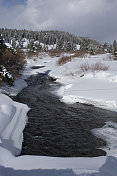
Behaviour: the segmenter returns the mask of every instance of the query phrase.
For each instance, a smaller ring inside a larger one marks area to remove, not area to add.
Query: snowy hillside
[[[87,49],[92,50],[97,49],[102,52],[103,51],[104,53],[104,50],[103,45],[102,45],[96,41],[86,37],[79,37],[74,35],[67,32],[59,31],[32,31],[24,30],[8,29],[0,28],[0,34],[2,34],[5,39],[7,43],[9,43],[15,48],[29,48],[35,47],[39,49],[46,50],[55,49],[67,51],[75,50],[79,50],[79,46],[80,44],[80,49],[86,50]]]

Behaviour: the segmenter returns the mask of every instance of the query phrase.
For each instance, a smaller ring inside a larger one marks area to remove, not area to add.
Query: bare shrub
[[[63,52],[62,50],[58,50],[54,49],[56,50],[48,50],[47,52],[50,57],[60,57]]]
[[[81,58],[82,58],[86,56],[87,53],[88,55],[88,52],[86,51],[75,51],[67,53],[70,55],[68,56],[62,56],[57,63],[57,65],[61,65],[66,64],[66,63],[71,61],[73,58],[78,58],[76,57]]]
[[[39,51],[35,51],[35,52],[29,50],[29,51],[26,52],[26,56],[31,59],[34,57],[38,57],[39,53]]]
[[[78,57],[82,58],[86,56],[88,53],[89,55],[88,51],[84,50],[80,50],[78,51],[74,51],[72,56],[71,57],[73,58]]]
[[[71,59],[71,56],[64,56],[62,57],[58,60],[57,65],[62,65],[66,64],[66,63],[71,61],[72,57]]]
[[[109,66],[107,66],[102,63],[97,63],[89,65],[88,63],[85,63],[80,66],[80,70],[85,73],[85,72],[92,71],[90,72],[101,71],[107,71],[109,68]]]
[[[2,65],[6,68],[8,72],[12,74],[15,78],[16,77],[19,75],[25,64],[25,55],[24,55],[23,51],[19,50],[19,49],[15,51],[16,52],[10,50],[7,48],[2,48],[4,49],[0,49],[0,65]]]
[[[108,57],[108,59],[112,61],[113,59],[114,61],[114,58],[112,54],[109,54]]]
[[[80,66],[80,70],[83,72],[88,72],[90,69],[90,67],[88,63],[85,63]]]
[[[107,71],[109,68],[109,66],[107,66],[102,63],[94,63],[96,64],[92,64],[91,69],[93,71]]]
[[[74,58],[79,57],[77,58],[82,58],[86,56],[88,53],[87,51],[75,51],[67,53],[70,55],[68,56],[63,56],[58,60],[57,65],[63,65],[67,63],[68,62],[69,62]]]

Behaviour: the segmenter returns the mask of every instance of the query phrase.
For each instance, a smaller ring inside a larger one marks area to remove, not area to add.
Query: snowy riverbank
[[[15,157],[16,153],[17,155],[21,149],[22,139],[22,132],[25,126],[27,118],[26,114],[29,109],[27,106],[13,101],[8,97],[6,95],[0,94],[0,166],[0,176],[13,176],[11,175],[20,176],[35,176],[39,175],[50,176],[58,176],[62,175],[71,176],[76,174],[82,176],[116,176],[117,172],[116,166],[117,162],[116,155],[117,157],[116,132],[116,124],[114,123],[108,122],[106,126],[102,129],[98,129],[98,134],[101,134],[102,137],[107,139],[108,145],[112,149],[110,153],[108,150],[108,155],[112,155],[111,156],[92,158],[55,158],[51,157],[29,156],[25,156]],[[108,55],[91,56],[83,58],[75,58],[71,61],[62,66],[58,66],[57,63],[58,58],[51,58],[47,55],[41,59],[27,60],[28,63],[26,69],[25,68],[23,79],[30,75],[39,72],[48,72],[50,76],[56,77],[58,82],[62,83],[63,85],[59,90],[55,90],[55,94],[59,95],[61,100],[65,102],[70,103],[78,102],[92,104],[99,107],[104,108],[111,110],[117,111],[117,97],[116,93],[117,85],[117,62],[110,60]],[[100,62],[108,66],[110,70],[98,72],[93,72],[81,73],[80,68],[81,64],[86,63],[90,64]],[[39,69],[31,69],[32,66],[46,66]],[[18,87],[16,83],[16,89],[12,89],[12,93],[18,92]],[[21,81],[24,87],[25,83]],[[7,89],[6,91],[11,91],[11,89]],[[22,86],[21,84],[19,91]],[[83,77],[80,76],[84,74]]]
[[[29,63],[29,68],[33,65],[42,65],[46,66],[42,68],[38,72],[43,72],[47,70],[51,70],[50,71],[49,75],[54,77],[57,78],[57,82],[63,83],[63,87],[60,88],[57,93],[61,96],[62,100],[63,101],[67,103],[73,103],[77,102],[89,104],[93,104],[98,107],[111,110],[113,111],[117,111],[117,97],[116,93],[117,87],[117,61],[111,60],[109,54],[105,54],[103,55],[90,56],[86,56],[83,58],[73,58],[72,61],[60,66],[57,65],[58,58],[57,57],[53,58],[51,58],[47,56],[42,59],[41,59],[34,61],[28,61]],[[90,66],[93,65],[98,64],[102,64],[108,67],[108,70],[104,71],[90,71],[84,72],[81,70],[81,66],[85,64]],[[37,72],[37,70],[33,70],[32,73]]]

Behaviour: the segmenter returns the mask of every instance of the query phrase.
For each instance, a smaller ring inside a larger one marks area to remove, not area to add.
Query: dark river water
[[[107,144],[104,141],[94,136],[91,132],[92,129],[102,127],[106,121],[112,121],[117,122],[117,113],[97,108],[93,106],[77,103],[71,105],[65,104],[59,101],[59,98],[55,95],[50,92],[55,89],[61,85],[54,83],[53,79],[49,77],[45,74],[39,74],[30,77],[27,81],[28,86],[21,91],[17,96],[13,98],[16,101],[27,104],[31,109],[28,113],[28,122],[24,131],[24,140],[21,155],[35,155],[56,156],[71,157],[82,156],[86,157],[87,156],[94,156],[107,155],[103,150],[97,149]]]

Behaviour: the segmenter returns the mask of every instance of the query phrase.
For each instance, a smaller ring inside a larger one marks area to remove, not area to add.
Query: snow
[[[15,159],[15,156],[11,152],[6,149],[0,146],[0,166],[5,164],[5,163],[9,161]],[[1,173],[0,173],[1,174]],[[0,175],[1,176],[1,175]]]
[[[93,134],[107,141],[107,148],[103,149],[107,151],[107,156],[90,158],[83,158],[78,157],[74,158],[61,158],[41,156],[21,156],[15,157],[20,153],[22,145],[23,138],[22,133],[27,121],[27,113],[29,109],[26,105],[19,103],[15,102],[5,95],[0,92],[0,176],[13,176],[11,175],[20,176],[44,176],[63,176],[61,175],[72,176],[76,175],[83,176],[117,176],[117,145],[116,147],[117,139],[117,124],[114,122],[106,122],[102,128],[92,130]],[[14,88],[7,87],[5,91],[11,94],[15,94],[27,85],[22,79],[26,79],[29,75],[46,72],[51,76],[56,77],[58,82],[63,84],[60,89],[53,92],[59,96],[61,101],[68,103],[80,102],[83,103],[92,104],[99,107],[117,111],[117,96],[116,92],[117,86],[117,61],[110,60],[109,54],[93,56],[89,56],[82,58],[73,58],[72,61],[60,66],[57,65],[58,57],[51,58],[46,54],[41,54],[41,57],[32,59],[33,60],[27,60],[27,66],[21,79],[16,81]],[[91,65],[99,62],[109,66],[109,70],[103,71],[92,71],[84,72],[80,69],[82,64],[87,63]],[[39,69],[31,69],[32,66],[37,66],[46,66]]]
[[[12,101],[9,97],[3,94],[0,94],[0,146],[1,146],[7,149],[13,153],[15,155],[16,155],[20,154],[22,146],[23,136],[23,130],[25,127],[27,120],[27,115],[26,115],[29,109],[26,105]]]
[[[29,44],[29,40],[25,38],[23,38],[21,42],[22,43],[22,47],[25,48],[27,48]]]
[[[106,157],[91,158],[87,158],[87,162],[85,158],[58,158],[54,157],[36,156],[21,156],[19,157],[18,157],[5,164],[6,168],[7,167],[13,168],[12,167],[16,170],[36,170],[40,168],[44,170],[55,170],[53,169],[59,170],[63,170],[72,169],[72,170],[75,174],[88,173],[93,173],[98,172],[100,167],[105,163],[106,159]]]
[[[101,166],[105,163],[106,157],[105,157],[87,158],[87,162],[85,158],[65,158],[41,156],[20,156],[7,163],[6,164],[7,167],[13,167],[18,170],[23,168],[23,169],[27,170],[38,169],[38,168],[45,169],[66,169],[70,168],[74,169],[74,171],[78,169],[83,169],[82,166],[84,165],[87,170],[89,169],[90,171],[93,170],[98,171]],[[17,163],[21,163],[19,164],[17,166]],[[92,161],[92,163],[89,162]],[[96,162],[96,163],[94,162],[95,160]],[[23,164],[26,163],[25,165]],[[23,159],[23,163],[22,161]],[[33,162],[33,166],[32,164]]]
[[[80,50],[80,45],[77,44],[76,47],[77,50]]]
[[[8,47],[6,48],[12,48],[12,47],[9,43],[5,42],[4,44]]]
[[[61,94],[60,95],[62,101],[70,103],[80,102],[81,103],[94,104],[95,106],[114,111],[117,111],[117,96],[116,92],[117,88],[117,73],[116,69],[117,65],[117,61],[110,60],[110,56],[109,54],[105,54],[103,55],[89,56],[82,58],[73,58],[72,61],[60,66],[57,65],[58,58],[57,57],[51,58],[47,55],[42,58],[44,59],[33,60],[28,62],[28,67],[32,67],[30,66],[35,65],[45,66],[46,67],[40,69],[39,72],[44,72],[47,70],[51,70],[50,74],[49,75],[57,78],[57,82],[63,83],[63,87],[56,91],[57,95]],[[81,69],[82,64],[86,64],[90,65],[100,63],[108,67],[109,67],[109,69],[105,71],[93,71],[83,72]],[[33,70],[32,69],[31,74],[35,74],[38,70]],[[66,89],[66,85],[71,85],[70,88]],[[28,74],[30,73],[26,73],[24,74]]]
[[[107,146],[108,147],[103,148],[108,154],[109,155],[113,155],[117,157],[117,123],[111,121],[109,122],[105,122],[105,125],[101,128],[94,129],[92,130],[93,134],[102,139],[106,140]]]
[[[47,45],[43,43],[40,43],[40,44],[43,49],[46,48],[48,50],[52,50],[56,49],[56,44],[51,45]]]
[[[2,176],[13,176],[11,175],[20,176],[24,175],[29,176],[37,176],[41,175],[48,176],[52,175],[57,176],[64,176],[62,175],[71,176],[97,176],[116,176],[117,170],[117,166],[116,168],[117,163],[117,159],[116,158],[112,156],[104,157],[84,158],[58,158],[54,157],[38,156],[26,156],[14,157],[9,153],[3,150],[4,156],[6,155],[8,159],[8,161],[3,163],[1,163],[0,170],[0,174],[2,174]]]
[[[24,81],[24,77],[21,77],[17,79],[14,81],[14,86],[4,85],[6,86],[2,85],[4,86],[1,86],[0,92],[6,94],[10,94],[8,95],[14,96],[18,94],[21,90],[27,86],[27,84],[25,80]]]
[[[15,42],[15,47],[16,49],[19,45],[19,41],[17,39]]]

